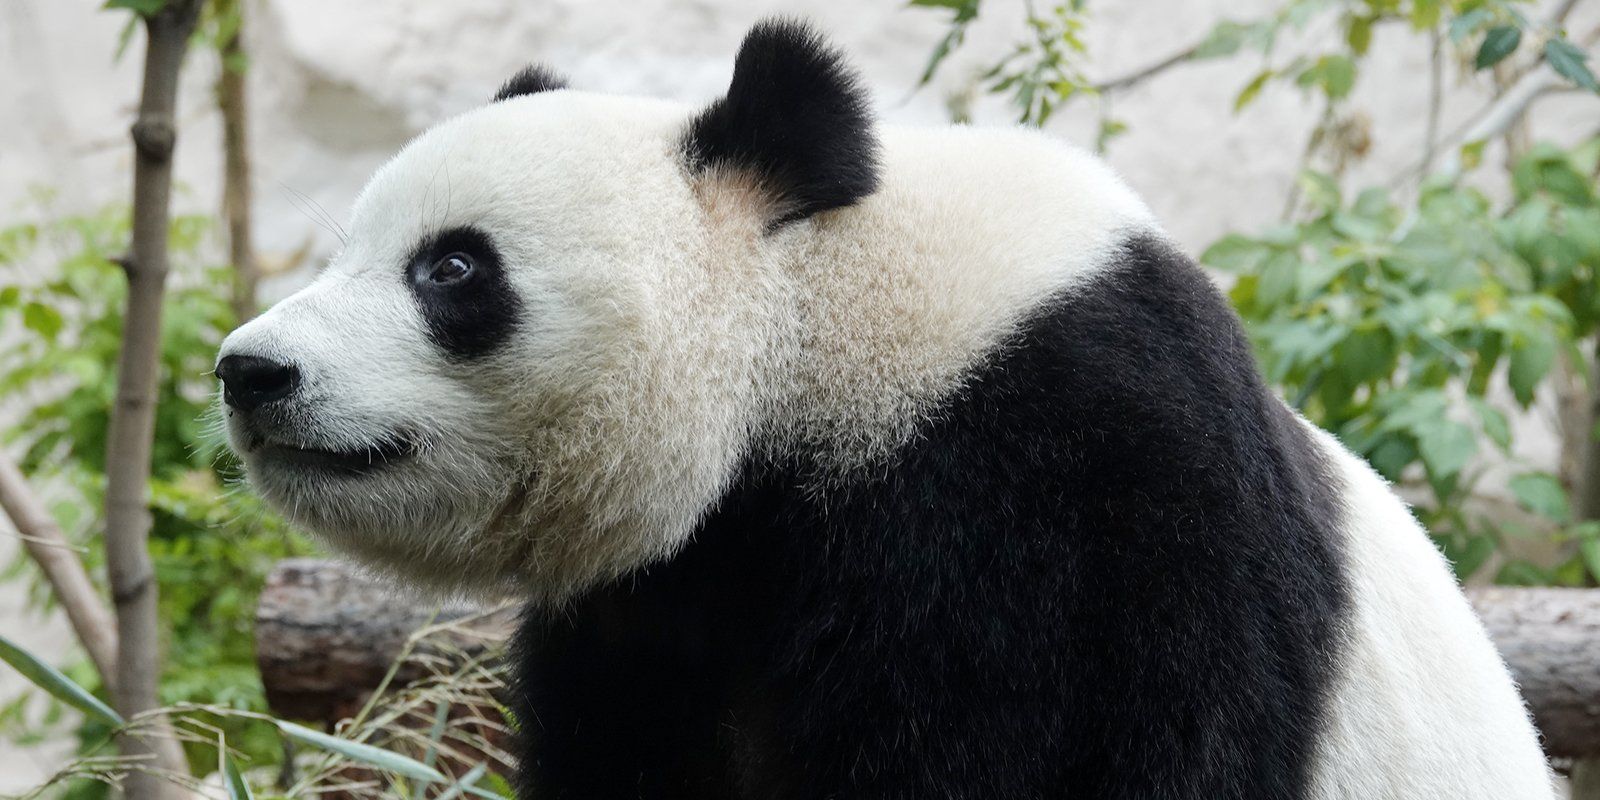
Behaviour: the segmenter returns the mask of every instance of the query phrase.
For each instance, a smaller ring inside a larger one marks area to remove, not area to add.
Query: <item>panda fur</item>
[[[1143,204],[1095,158],[1031,131],[878,127],[842,58],[802,24],[758,24],[741,46],[728,95],[700,112],[667,102],[579,93],[542,67],[516,75],[491,104],[430,129],[379,171],[357,202],[346,247],[314,283],[228,337],[219,362],[231,440],[259,493],[339,548],[413,583],[450,591],[527,597],[511,698],[525,743],[520,790],[525,798],[1552,798],[1550,774],[1512,680],[1439,556],[1397,495],[1360,460],[1292,412],[1263,385],[1237,319],[1200,270],[1168,241]]]

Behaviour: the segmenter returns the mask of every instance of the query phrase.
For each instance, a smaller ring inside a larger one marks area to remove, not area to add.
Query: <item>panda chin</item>
[[[263,443],[253,448],[255,457],[275,467],[303,470],[308,469],[334,476],[365,476],[391,469],[415,456],[419,449],[414,442],[403,438],[389,438],[366,446],[349,449],[331,449],[275,443]]]

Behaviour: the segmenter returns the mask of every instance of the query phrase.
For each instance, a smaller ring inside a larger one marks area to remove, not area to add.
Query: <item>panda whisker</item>
[[[346,232],[324,207],[313,198],[285,183],[279,182],[280,188],[285,191],[291,203],[309,219],[337,237],[342,244],[348,244],[348,237]]]

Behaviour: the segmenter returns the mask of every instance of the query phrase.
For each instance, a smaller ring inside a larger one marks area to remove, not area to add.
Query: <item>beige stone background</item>
[[[885,121],[928,126],[947,120],[945,95],[969,83],[979,65],[1000,57],[1021,32],[1022,0],[986,0],[983,18],[933,87],[912,91],[930,49],[944,31],[944,14],[909,8],[900,0],[250,0],[248,33],[257,244],[267,262],[285,263],[304,252],[297,267],[265,284],[265,300],[284,296],[330,254],[336,239],[299,207],[301,193],[340,221],[364,178],[404,142],[437,120],[486,101],[501,81],[530,59],[553,65],[582,89],[708,102],[725,86],[738,40],[753,21],[776,12],[811,18],[854,56]],[[1116,97],[1115,112],[1132,130],[1112,144],[1108,159],[1150,203],[1178,241],[1195,253],[1227,230],[1252,231],[1276,222],[1318,106],[1292,88],[1275,85],[1241,115],[1230,113],[1235,94],[1261,66],[1260,55],[1245,55],[1181,67]],[[112,59],[125,14],[100,11],[98,0],[0,0],[0,224],[33,213],[25,200],[31,186],[55,187],[58,211],[84,210],[126,200],[132,153],[125,134],[136,102],[141,45],[137,37],[121,61]],[[1419,156],[1424,125],[1427,49],[1409,30],[1380,27],[1351,105],[1372,119],[1372,151],[1351,171],[1351,185],[1384,181]],[[1117,77],[1194,43],[1220,18],[1253,19],[1280,5],[1271,0],[1091,0],[1090,76]],[[180,105],[176,206],[183,211],[213,212],[220,206],[221,130],[213,98],[216,58],[197,51],[186,66]],[[0,583],[0,630],[43,654],[64,658],[72,644],[63,619],[27,610],[17,583]],[[1542,101],[1533,116],[1535,137],[1571,142],[1600,130],[1600,103],[1566,95]],[[63,742],[20,748],[0,740],[0,793],[44,778],[64,755]],[[1518,418],[1520,455],[1532,464],[1553,465],[1556,446],[1548,407]],[[1486,83],[1450,69],[1442,129],[1450,130],[1485,103]],[[1091,144],[1094,127],[1087,105],[1060,112],[1050,129],[1080,144]],[[979,124],[1007,124],[1013,112],[1000,101],[980,100],[973,116]],[[1571,19],[1574,30],[1589,30],[1600,17],[1599,1],[1585,0]],[[0,669],[0,700],[22,688],[10,671]],[[7,527],[0,530],[0,560],[10,559],[15,542]],[[1335,33],[1312,28],[1308,40]]]

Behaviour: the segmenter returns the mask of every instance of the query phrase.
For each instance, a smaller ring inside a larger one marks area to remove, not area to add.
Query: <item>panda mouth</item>
[[[261,442],[255,449],[259,456],[285,465],[316,469],[327,472],[361,475],[374,473],[390,467],[415,455],[419,448],[409,439],[396,437],[383,440],[367,446],[350,449],[332,449],[300,446],[276,442]]]

